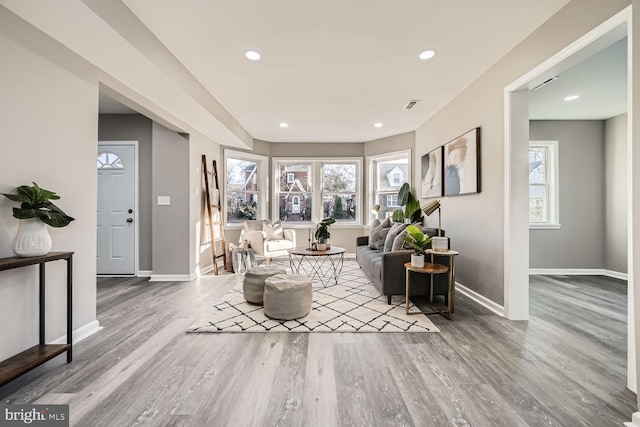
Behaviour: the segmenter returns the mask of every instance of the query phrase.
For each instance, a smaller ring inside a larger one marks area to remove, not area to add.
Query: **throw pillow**
[[[386,238],[384,244],[383,252],[391,252],[395,238],[407,227],[407,224],[401,223],[394,223],[390,229],[389,233],[388,233]]]
[[[244,223],[244,232],[255,231],[262,231],[264,221],[262,220],[245,220]]]
[[[375,218],[370,227],[369,236],[369,242],[373,241],[372,240],[374,231],[379,227],[381,223],[380,223],[379,219]]]
[[[282,225],[279,219],[270,225],[265,221],[263,224],[262,231],[266,233],[266,240],[281,240],[284,238]]]
[[[386,220],[381,223],[379,227],[377,227],[373,232],[369,242],[369,247],[373,249],[379,250],[383,250],[386,237],[391,227],[391,220],[387,218]]]
[[[408,235],[407,234],[406,229],[404,229],[394,238],[391,250],[392,252],[404,250],[402,249],[412,249],[407,245],[409,244],[404,241],[404,236]]]

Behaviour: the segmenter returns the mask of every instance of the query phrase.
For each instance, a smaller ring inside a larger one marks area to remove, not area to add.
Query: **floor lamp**
[[[378,204],[377,204],[372,208],[371,213],[375,215],[375,219],[379,218],[378,217],[378,214],[380,210],[381,206]]]

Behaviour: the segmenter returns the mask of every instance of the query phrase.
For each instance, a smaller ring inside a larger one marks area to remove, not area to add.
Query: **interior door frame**
[[[528,183],[527,177],[520,174],[518,166],[524,158],[518,150],[518,128],[524,100],[528,102],[523,91],[531,80],[621,25],[626,25],[627,33],[627,84],[628,90],[627,113],[628,117],[627,130],[628,141],[627,150],[627,184],[628,242],[627,255],[628,259],[627,370],[627,387],[635,392],[637,387],[636,364],[635,295],[639,293],[640,282],[636,281],[634,273],[640,263],[635,262],[640,244],[640,240],[635,236],[633,227],[635,191],[633,160],[635,153],[633,145],[633,57],[632,50],[633,42],[632,5],[627,7],[596,27],[504,88],[504,255],[504,299],[505,316],[512,320],[529,320],[529,238],[528,211],[524,199],[528,200],[528,192],[522,190]]]
[[[134,222],[135,226],[134,239],[134,271],[133,276],[139,276],[140,272],[139,267],[139,233],[140,227],[138,226],[139,220],[139,156],[138,141],[130,140],[132,141],[98,141],[98,147],[105,145],[132,146],[134,147],[134,164],[135,168],[134,175]],[[120,277],[129,275],[99,275],[102,277],[108,277],[113,276]]]

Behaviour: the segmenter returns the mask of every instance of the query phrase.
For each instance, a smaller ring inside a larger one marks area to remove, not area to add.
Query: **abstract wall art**
[[[444,196],[451,196],[475,193],[480,192],[480,128],[476,128],[451,141],[444,145]]]
[[[424,198],[441,197],[443,194],[443,181],[442,177],[443,169],[443,164],[442,160],[443,156],[443,148],[442,146],[422,156],[421,173],[421,197]]]

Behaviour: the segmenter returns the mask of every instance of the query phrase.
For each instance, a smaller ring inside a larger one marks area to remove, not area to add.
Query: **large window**
[[[265,188],[267,158],[252,154],[225,150],[225,198],[226,220],[227,224],[241,223],[245,220],[252,220],[266,217],[266,195],[267,189]]]
[[[277,183],[275,198],[278,218],[285,222],[294,223],[316,223],[327,217],[334,217],[338,223],[361,223],[360,216],[357,207],[360,202],[357,189],[362,186],[361,171],[361,159],[356,158],[336,159],[288,159],[280,158],[274,160],[275,179]]]
[[[378,211],[377,218],[382,219],[391,216],[394,210],[398,209],[397,196],[399,190],[403,183],[411,181],[411,150],[405,150],[376,156],[368,157],[368,164],[370,173],[369,186],[370,210],[375,204],[380,205],[380,210]]]
[[[529,147],[529,218],[530,228],[559,228],[558,183],[558,141],[531,141]]]

